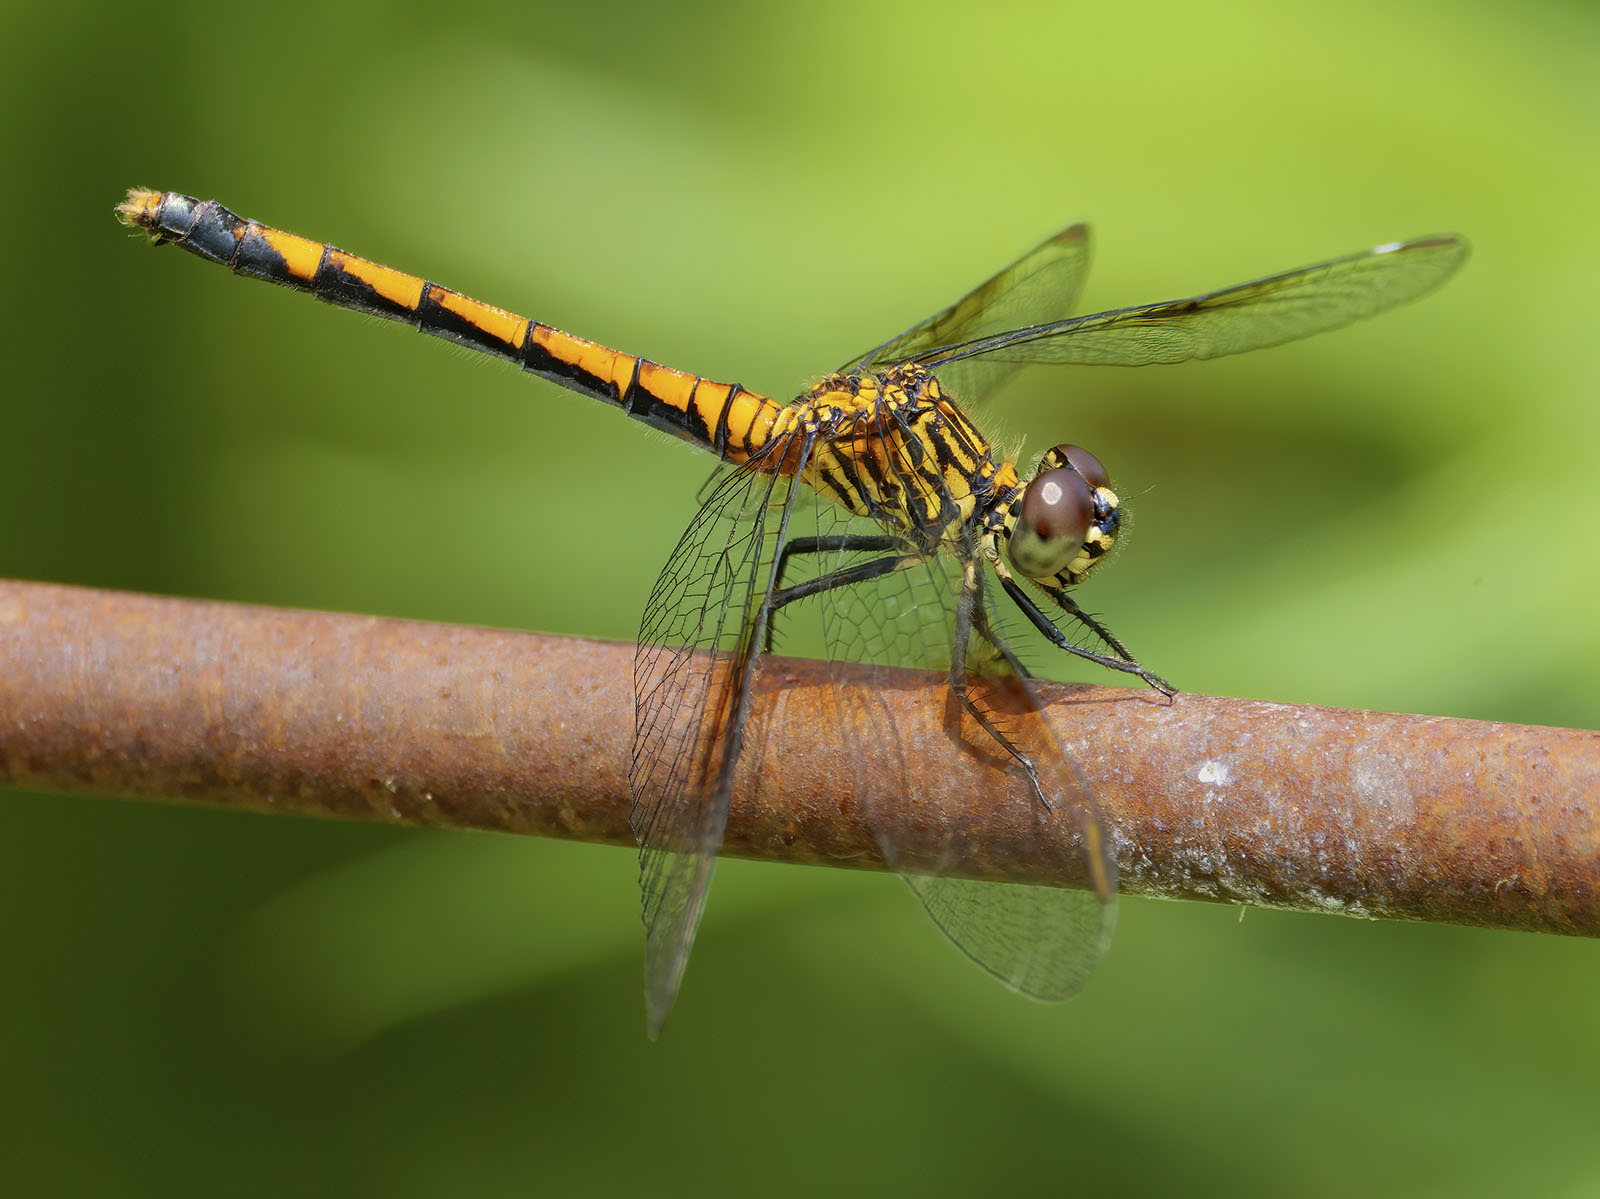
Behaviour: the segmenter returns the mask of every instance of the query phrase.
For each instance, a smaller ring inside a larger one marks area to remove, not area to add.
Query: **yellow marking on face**
[[[1098,526],[1091,526],[1086,535],[1084,548],[1057,577],[1063,578],[1070,584],[1081,582],[1098,563],[1103,562],[1115,541],[1115,537],[1104,533]]]
[[[288,271],[295,276],[309,281],[313,278],[321,262],[325,247],[322,243],[315,242],[278,230],[255,225],[254,231],[281,256]]]
[[[436,285],[429,289],[429,297],[441,306],[507,346],[520,346],[529,323],[526,319]]]
[[[424,284],[423,280],[340,251],[330,251],[329,262],[346,274],[368,285],[381,297],[410,310],[415,310],[420,303]]]

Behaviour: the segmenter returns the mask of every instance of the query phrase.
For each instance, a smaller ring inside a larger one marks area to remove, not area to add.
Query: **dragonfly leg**
[[[1070,617],[1088,629],[1104,643],[1112,648],[1120,658],[1129,663],[1136,663],[1136,659],[1122,642],[1096,619],[1081,608],[1070,596],[1063,592],[1052,595],[1056,601]]]
[[[785,542],[779,557],[775,578],[778,592],[782,592],[784,576],[791,556],[801,554],[816,554],[849,551],[884,552],[899,549],[902,544],[899,539],[886,535],[864,535],[843,534],[828,536],[792,538]]]
[[[897,554],[857,563],[786,588],[774,590],[768,606],[770,613],[796,600],[883,576],[925,561],[920,554]]]
[[[875,552],[898,550],[904,545],[898,538],[885,535],[842,535],[796,538],[786,541],[780,554],[775,574],[775,587],[768,605],[769,617],[764,634],[764,652],[772,652],[773,623],[769,615],[794,600],[881,576],[904,568],[921,559],[912,555],[896,554],[833,571],[792,587],[783,587],[783,578],[791,555],[852,551]]]
[[[967,676],[967,653],[971,635],[974,631],[1001,654],[1011,669],[1020,670],[1020,663],[991,627],[983,604],[982,583],[978,560],[972,557],[965,565],[962,592],[958,605],[949,678],[949,685],[964,709],[994,741],[1008,753],[1026,773],[1035,796],[1047,811],[1054,811],[1054,806],[1046,795],[1032,760],[1006,735],[972,697]]]
[[[1022,588],[1010,577],[1001,577],[1001,583],[1007,594],[1036,628],[1056,646],[1076,656],[1113,670],[1135,675],[1155,689],[1168,696],[1176,694],[1177,689],[1164,679],[1141,666],[1120,642],[1065,595],[1055,596],[1068,614],[1098,636],[1117,653],[1118,657],[1100,654],[1074,644],[1038,607]]]
[[[974,608],[973,619],[973,628],[991,648],[999,654],[1010,669],[1020,677],[1025,678],[1031,677],[1025,666],[994,629],[990,622],[986,608],[980,603]]]

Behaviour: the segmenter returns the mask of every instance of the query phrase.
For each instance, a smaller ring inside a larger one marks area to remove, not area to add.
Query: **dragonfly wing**
[[[646,997],[650,1035],[658,1035],[677,993],[703,909],[715,859],[725,829],[734,770],[742,746],[743,726],[772,587],[773,545],[779,541],[794,491],[789,480],[760,470],[756,459],[720,476],[692,524],[672,552],[655,585],[645,611],[635,662],[635,734],[630,770],[632,797],[630,825],[638,842],[646,937]],[[768,449],[783,455],[787,446],[775,441]]]
[[[959,950],[1009,988],[1042,1002],[1065,1000],[1080,991],[1108,948],[1115,924],[1116,897],[1103,901],[1091,891],[903,874],[931,918]]]
[[[929,764],[909,762],[905,739],[890,718],[872,670],[909,666],[949,671],[963,571],[954,555],[941,553],[870,583],[822,591],[823,625],[831,660],[867,666],[865,686],[856,668],[835,670],[839,723],[850,760],[893,772],[901,786],[889,795],[860,782],[857,794],[887,862],[900,872],[939,928],[961,951],[1011,988],[1045,1001],[1065,998],[1079,989],[1106,949],[1115,921],[1116,873],[1091,796],[1039,713],[1033,690],[1020,677],[973,678],[969,691],[976,703],[1033,762],[1040,781],[1037,793],[1021,767],[971,718],[962,717],[960,739],[992,762],[999,783],[980,800],[987,814],[967,822],[947,815],[932,829],[916,815],[925,807],[916,780],[928,776]],[[993,829],[995,803],[1012,805],[1010,817],[1016,827],[1034,826],[1033,838],[1051,876],[1089,878],[1095,889],[1089,891],[970,879],[959,872],[994,856],[979,827]],[[819,508],[818,538],[880,530],[830,506]],[[933,479],[902,459],[893,472],[912,493],[926,496]],[[820,573],[844,569],[872,555],[845,549],[816,564]],[[973,647],[968,671],[1008,672],[1009,662]]]
[[[1082,877],[1087,890],[969,880],[964,878],[904,876],[934,921],[963,952],[1014,990],[1043,1001],[1063,1000],[1079,991],[1108,949],[1115,925],[1118,875],[1095,798],[1042,715],[1038,696],[993,617],[988,618],[989,640],[975,638],[968,644],[967,694],[986,722],[1029,761],[1032,778],[980,724],[969,717],[962,723],[965,736],[989,751],[997,767],[1012,776],[1013,802],[1025,804],[1044,866],[1052,877]],[[958,825],[949,829],[949,852],[967,862],[992,858],[992,848],[979,843],[963,845],[968,830]]]
[[[1347,325],[1423,295],[1439,286],[1459,268],[1469,251],[1465,242],[1451,234],[1401,242],[1198,296],[1088,315],[968,338],[920,353],[916,362],[943,375],[956,364],[971,359],[998,359],[1011,370],[1026,364],[1142,365],[1214,358],[1272,346]]]
[[[1088,226],[1075,223],[972,290],[960,300],[849,363],[841,370],[859,373],[881,371],[902,360],[916,358],[930,350],[981,339],[1020,327],[1062,320],[1072,313],[1090,264],[1091,248]],[[980,399],[1022,365],[999,356],[981,359],[963,359],[940,372],[941,381],[950,393],[971,403]]]

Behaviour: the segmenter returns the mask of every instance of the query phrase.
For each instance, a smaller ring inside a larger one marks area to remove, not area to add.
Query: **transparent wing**
[[[1457,270],[1469,252],[1465,242],[1452,235],[1440,235],[1389,245],[1195,297],[1111,311],[969,337],[915,354],[915,362],[944,376],[969,359],[998,360],[1011,369],[1027,364],[1143,365],[1219,357],[1267,347],[1347,325],[1423,295],[1439,286]]]
[[[959,950],[1011,989],[1043,1002],[1063,1001],[1080,991],[1104,955],[1115,929],[1116,897],[1102,902],[1093,892],[995,882],[901,874],[933,920]]]
[[[635,662],[635,734],[630,770],[632,797],[630,825],[638,842],[646,939],[646,997],[650,1036],[658,1035],[677,993],[703,909],[715,859],[725,828],[734,769],[742,745],[743,727],[771,591],[775,545],[780,541],[793,490],[789,480],[761,472],[756,459],[721,476],[659,575],[644,613]],[[768,449],[783,455],[787,446],[776,441]]]
[[[1050,874],[1096,879],[1097,891],[974,880],[953,872],[992,857],[993,846],[979,841],[978,821],[942,820],[934,831],[916,815],[923,806],[914,781],[928,772],[907,760],[906,739],[895,729],[876,685],[861,686],[836,671],[836,695],[849,759],[893,771],[902,782],[899,792],[885,799],[864,783],[857,790],[886,859],[905,879],[939,928],[967,956],[1010,987],[1040,1000],[1064,999],[1079,989],[1104,953],[1114,926],[1116,874],[1092,799],[1037,709],[1037,701],[1026,681],[1012,674],[1003,655],[984,652],[974,641],[966,658],[969,671],[991,676],[971,678],[968,691],[981,711],[1034,762],[1039,781],[1038,792],[1021,767],[970,716],[961,719],[961,739],[991,762],[997,784],[980,802],[990,808],[1001,794],[1016,827],[1033,828],[1032,838],[1057,862]],[[964,566],[955,555],[943,552],[877,580],[822,592],[823,622],[830,660],[884,668],[910,665],[949,673]],[[891,436],[879,437],[901,483],[914,495],[927,493],[936,474],[919,472]],[[818,538],[869,533],[877,528],[827,504],[818,508]],[[819,571],[847,569],[875,555],[872,551],[847,550],[824,556]],[[993,815],[980,822],[992,829]]]
[[[1034,822],[1041,845],[1049,845],[1054,862],[1045,862],[1052,878],[1078,873],[1089,884],[1086,890],[974,882],[963,879],[937,879],[933,885],[907,878],[936,923],[946,930],[959,926],[958,946],[1016,990],[1042,1000],[1062,1000],[1079,991],[1108,948],[1115,925],[1118,871],[1103,834],[1103,823],[1095,799],[1041,714],[1037,692],[1024,676],[1014,672],[1015,660],[1002,644],[998,653],[974,652],[969,661],[968,693],[985,722],[1028,760],[1027,772],[1001,749],[993,749],[996,764],[1010,772]],[[970,722],[974,741],[985,735],[975,722]]]
[[[1078,224],[1068,227],[969,292],[960,300],[842,367],[843,372],[873,372],[936,349],[989,337],[1002,332],[1069,317],[1075,306],[1090,263],[1090,239],[1087,225]],[[940,372],[941,381],[952,394],[968,402],[977,402],[1023,363],[991,355],[981,359],[967,358]]]

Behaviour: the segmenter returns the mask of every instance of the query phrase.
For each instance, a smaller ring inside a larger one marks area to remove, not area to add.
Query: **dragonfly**
[[[657,1037],[680,989],[725,829],[762,661],[791,605],[814,600],[838,684],[838,735],[850,741],[849,760],[879,759],[902,773],[897,797],[861,802],[886,863],[901,874],[941,930],[965,954],[1012,989],[1040,1000],[1062,1000],[1079,990],[1107,948],[1115,921],[1117,863],[1093,794],[1051,731],[1008,622],[1033,630],[1058,649],[1173,695],[1176,690],[1071,596],[1117,544],[1125,510],[1101,461],[1071,442],[1049,448],[1024,480],[1014,456],[998,452],[967,413],[1025,365],[1157,365],[1236,355],[1338,328],[1429,293],[1456,272],[1468,252],[1464,240],[1448,233],[1395,243],[1186,298],[1073,316],[1091,256],[1087,226],[1069,226],[938,312],[850,360],[787,403],[586,340],[325,244],[239,217],[215,201],[134,188],[116,210],[121,221],[214,263],[492,355],[702,448],[721,460],[695,517],[667,558],[644,609],[635,661],[630,823],[639,845],[649,1034]],[[967,730],[990,747],[1000,780],[983,801],[1016,804],[1074,888],[975,877],[963,830],[908,832],[917,786],[872,681],[907,666],[942,670]]]

